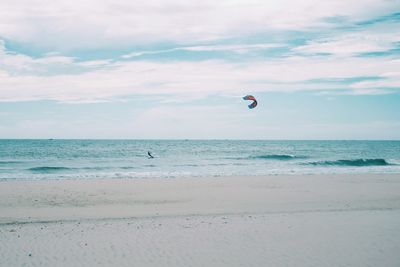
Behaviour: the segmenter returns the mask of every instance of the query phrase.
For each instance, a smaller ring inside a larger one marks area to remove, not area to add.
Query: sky
[[[121,139],[400,139],[400,0],[274,0],[252,0],[210,1],[154,0],[140,1],[118,0],[0,0],[0,138],[72,138]],[[248,94],[255,95],[259,105],[250,111],[242,97]]]

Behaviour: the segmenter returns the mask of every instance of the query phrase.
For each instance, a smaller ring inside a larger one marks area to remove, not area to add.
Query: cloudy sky
[[[0,138],[143,138],[292,139],[400,139],[400,0],[268,0],[195,1],[163,0],[131,1],[125,0],[70,0],[66,1],[42,0],[0,0]],[[241,96],[252,93],[259,101],[259,107],[250,111]]]

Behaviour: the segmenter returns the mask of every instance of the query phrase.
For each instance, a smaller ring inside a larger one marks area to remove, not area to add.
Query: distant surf
[[[303,159],[307,157],[303,156],[298,156],[287,154],[268,154],[264,155],[260,155],[254,156],[249,157],[252,159],[264,159],[281,160],[288,160],[299,159]]]
[[[25,162],[21,161],[0,161],[0,165],[16,164],[23,163]]]
[[[345,159],[347,160],[343,159],[342,160],[328,161],[320,161],[307,163],[310,165],[327,166],[352,166],[356,167],[371,166],[384,166],[393,165],[390,163],[386,161],[388,160],[382,159],[355,159],[351,160]]]
[[[70,170],[70,168],[64,167],[57,167],[47,166],[44,166],[40,167],[34,167],[27,169],[34,172],[46,172],[57,171],[61,171]]]
[[[104,166],[94,167],[69,167],[49,166],[42,166],[40,167],[34,167],[27,169],[27,170],[35,172],[42,172],[44,173],[48,172],[63,171],[74,170],[78,171],[87,170],[113,170],[111,169],[118,170],[126,170],[135,169],[135,167],[131,166],[126,166],[108,167]],[[151,165],[151,167],[155,167],[155,165]]]

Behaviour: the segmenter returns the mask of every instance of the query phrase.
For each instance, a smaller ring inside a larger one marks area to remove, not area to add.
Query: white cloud
[[[34,59],[24,55],[12,54],[0,50],[2,57],[0,64],[0,101],[22,101],[48,99],[66,102],[88,102],[111,101],[129,95],[161,95],[197,98],[215,94],[226,95],[235,95],[251,92],[274,91],[323,90],[347,89],[367,93],[388,86],[397,86],[399,79],[397,71],[400,67],[400,61],[386,58],[378,58],[294,57],[277,59],[266,61],[236,62],[226,62],[218,60],[212,60],[197,62],[184,61],[173,62],[127,61],[118,62],[102,61],[78,61],[74,59],[55,56]],[[344,84],[340,89],[338,85],[323,81],[323,79],[351,78],[361,76],[383,76],[383,80],[360,82],[349,86]],[[320,80],[320,82],[309,82],[309,80]],[[63,69],[59,66],[64,65],[67,67]]]
[[[399,32],[391,34],[371,33],[367,34],[364,32],[360,32],[349,34],[345,34],[326,39],[310,41],[305,45],[294,48],[293,51],[306,54],[327,53],[339,56],[350,56],[358,54],[373,52],[383,52],[395,48],[400,40],[400,30],[396,30]]]
[[[139,51],[130,53],[122,56],[122,58],[130,58],[145,55],[150,55],[168,53],[178,51],[194,51],[199,52],[222,51],[228,51],[238,53],[246,53],[253,50],[257,50],[275,48],[284,46],[284,44],[264,43],[258,44],[251,44],[229,45],[212,45],[192,46],[180,47],[168,49],[159,50],[145,51]]]
[[[369,92],[371,94],[381,94],[387,92],[396,91],[400,92],[400,72],[391,72],[389,73],[382,73],[380,76],[384,79],[375,80],[371,80],[358,82],[350,85],[350,87],[355,93],[360,94],[365,94]],[[397,62],[400,62],[398,59]]]
[[[337,34],[324,39],[313,40],[305,45],[293,49],[293,56],[236,62],[219,60],[158,62],[154,61],[127,61],[126,59],[148,54],[157,54],[178,51],[228,51],[239,53],[284,46],[280,43],[252,43],[203,45],[202,41],[218,38],[246,35],[267,30],[286,30],[329,26],[321,18],[345,16],[352,20],[369,18],[373,15],[391,13],[397,1],[385,1],[369,0],[362,3],[356,0],[315,2],[311,0],[301,1],[192,1],[187,3],[175,0],[165,1],[95,1],[27,1],[2,1],[0,5],[0,35],[18,42],[26,42],[47,48],[51,52],[36,58],[6,50],[4,42],[0,41],[0,101],[23,101],[45,99],[74,103],[115,101],[129,95],[175,95],[178,99],[199,98],[214,94],[225,95],[239,95],[250,92],[348,89],[350,93],[365,94],[387,93],[388,88],[396,89],[399,85],[399,76],[394,74],[400,67],[400,62],[387,57],[375,58],[352,57],[356,53],[385,51],[394,47],[400,40],[398,30],[375,29],[351,34]],[[112,45],[129,47],[168,40],[183,44],[174,48],[162,50],[139,50],[116,59],[84,60],[64,56],[56,50],[81,49]],[[384,79],[340,85],[323,81],[325,79],[341,79],[363,76],[379,76]],[[312,53],[332,53],[330,57],[308,56]],[[198,45],[184,45],[189,43]]]
[[[7,76],[16,77],[23,77],[30,76],[34,77],[43,76],[51,76],[63,74],[77,74],[90,71],[95,69],[97,70],[108,67],[113,68],[112,60],[94,60],[80,61],[76,58],[72,57],[63,56],[58,53],[47,53],[42,57],[34,58],[23,54],[7,51],[4,45],[4,41],[0,40],[0,77],[6,78]]]
[[[105,0],[72,0],[64,1],[42,0],[3,0],[0,4],[0,36],[7,39],[37,47],[60,51],[86,48],[119,47],[131,47],[136,45],[169,41],[177,43],[193,43],[253,34],[273,30],[295,30],[319,27],[330,27],[329,23],[323,22],[322,18],[341,16],[354,20],[366,19],[376,15],[384,15],[391,12],[400,6],[398,1],[364,0],[339,0],[319,1],[311,0],[295,1],[291,0],[273,1],[252,0],[228,1],[222,1],[204,0],[200,1],[160,0],[137,1],[121,0],[117,1]]]

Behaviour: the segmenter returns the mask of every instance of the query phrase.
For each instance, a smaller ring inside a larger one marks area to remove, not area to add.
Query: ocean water
[[[0,140],[0,179],[4,180],[21,179],[33,180],[40,179],[87,179],[110,178],[144,178],[159,177],[163,178],[243,175],[304,174],[341,173],[400,173],[400,141],[252,141],[230,140]],[[147,157],[148,150],[153,154],[154,158]]]

